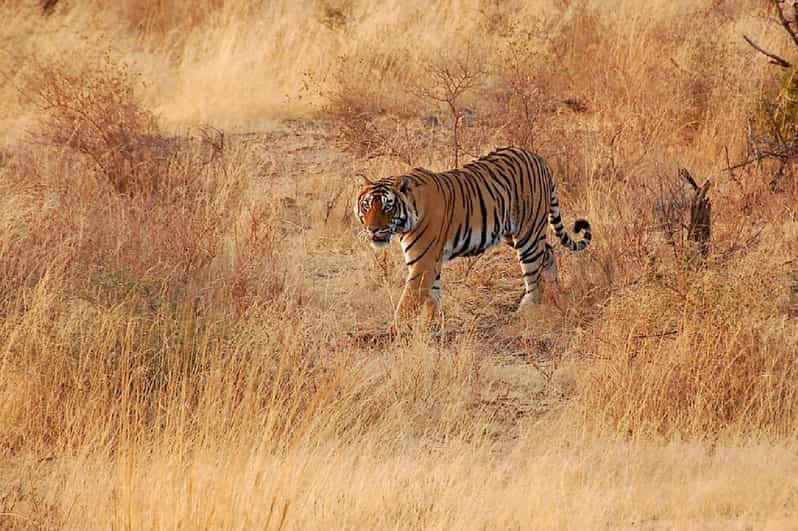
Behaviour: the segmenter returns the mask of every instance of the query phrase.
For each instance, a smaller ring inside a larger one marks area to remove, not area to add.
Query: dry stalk
[[[688,227],[688,240],[696,242],[700,253],[704,256],[708,255],[709,247],[709,242],[711,238],[711,201],[706,195],[712,184],[711,180],[707,180],[700,188],[687,169],[681,168],[679,171],[679,175],[690,184],[696,194],[692,199],[690,209],[690,221]]]

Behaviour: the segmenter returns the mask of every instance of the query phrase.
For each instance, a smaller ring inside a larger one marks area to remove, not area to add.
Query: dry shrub
[[[252,249],[280,239],[280,234],[264,216],[275,210],[271,204],[256,207],[269,224],[257,229],[258,234],[239,239],[232,251],[223,241],[239,229],[239,209],[245,202],[250,179],[259,172],[255,147],[230,142],[223,131],[207,127],[174,137],[160,133],[153,114],[141,104],[133,84],[138,78],[106,54],[29,63],[25,85],[41,118],[32,142],[17,150],[7,169],[9,180],[8,204],[20,212],[13,230],[20,236],[5,240],[7,257],[19,257],[5,263],[9,290],[33,285],[45,270],[53,273],[58,264],[68,269],[73,296],[108,305],[137,292],[144,307],[155,307],[167,300],[187,301],[204,293],[211,278],[224,278],[210,298],[243,296],[242,262],[252,262]],[[13,265],[23,256],[47,256],[34,268]],[[267,278],[277,278],[280,274],[273,271]]]
[[[627,164],[673,145],[705,141],[703,135],[714,135],[717,121],[728,125],[735,117],[743,121],[751,99],[740,95],[727,81],[747,59],[729,44],[706,42],[700,29],[709,24],[727,32],[732,26],[731,19],[715,8],[702,8],[655,20],[636,19],[631,23],[621,15],[615,16],[587,1],[564,3],[538,13],[503,11],[506,20],[501,32],[491,32],[478,40],[466,29],[447,42],[446,51],[395,49],[387,54],[379,42],[347,56],[334,71],[335,82],[328,89],[328,109],[342,131],[345,140],[360,156],[394,155],[412,166],[424,159],[437,162],[451,151],[452,130],[457,121],[447,118],[451,111],[437,106],[427,95],[436,92],[434,78],[423,65],[436,65],[435,71],[455,71],[464,58],[470,71],[486,73],[479,88],[460,107],[469,111],[471,118],[463,121],[460,136],[467,155],[477,156],[499,145],[513,144],[536,150],[559,163],[583,166],[591,157],[589,145],[598,141]],[[488,21],[498,16],[487,6],[482,11]],[[725,102],[726,113],[718,113],[715,103]],[[613,44],[605,40],[608,34],[618,36]],[[468,54],[476,43],[481,54]],[[715,146],[712,157],[722,153],[722,147]],[[674,31],[687,24],[691,31]]]
[[[178,445],[246,444],[255,429],[270,452],[334,435],[338,441],[354,441],[367,434],[391,445],[406,439],[425,440],[430,416],[439,420],[438,438],[470,439],[480,434],[483,426],[473,423],[474,417],[490,418],[492,407],[479,405],[485,384],[484,363],[469,337],[444,347],[422,339],[392,346],[386,351],[343,348],[349,338],[337,323],[309,319],[301,300],[294,298],[296,285],[235,320],[214,313],[200,301],[161,308],[149,315],[135,303],[133,294],[118,298],[116,306],[107,308],[85,302],[62,300],[63,287],[46,281],[39,283],[24,314],[8,320],[0,328],[5,375],[0,387],[2,423],[10,427],[0,435],[0,451],[11,456],[68,452],[80,449],[111,454],[126,446],[168,440]],[[26,330],[24,337],[12,341],[12,330]],[[401,435],[394,432],[397,422],[403,424]],[[19,401],[23,396],[34,397],[24,405]]]
[[[254,243],[248,238],[231,250],[224,241],[238,229],[238,207],[244,203],[248,178],[257,163],[252,150],[245,147],[225,148],[224,153],[215,155],[201,139],[186,137],[179,140],[181,147],[161,166],[150,160],[160,176],[158,188],[145,195],[119,195],[98,184],[83,163],[69,152],[56,153],[38,148],[26,156],[22,151],[10,167],[13,192],[6,196],[5,205],[15,209],[7,214],[10,231],[2,253],[9,258],[3,264],[9,297],[17,289],[34,286],[46,272],[68,276],[71,294],[99,304],[113,304],[121,297],[137,291],[148,305],[157,305],[163,300],[191,298],[208,292],[205,286],[216,277],[228,278],[214,287],[212,298],[219,296],[237,281],[228,264],[251,252]],[[278,242],[283,236],[270,225],[258,230],[260,239]],[[53,167],[61,164],[73,168],[67,181]],[[43,163],[37,160],[43,152],[48,154]]]
[[[28,330],[28,338],[13,344],[4,342],[4,361],[7,371],[0,394],[13,401],[3,411],[3,424],[16,428],[4,431],[0,446],[7,455],[34,452],[61,451],[80,447],[89,439],[96,451],[110,451],[123,444],[169,434],[174,437],[188,436],[204,426],[208,437],[227,437],[231,424],[219,421],[226,418],[238,426],[236,419],[260,411],[271,424],[274,432],[286,435],[299,428],[297,416],[306,410],[316,390],[323,392],[324,367],[307,354],[316,350],[300,335],[294,343],[280,331],[281,327],[299,324],[296,314],[260,312],[257,318],[268,326],[261,334],[252,334],[252,323],[237,326],[210,315],[210,309],[196,303],[161,308],[149,317],[129,298],[120,298],[115,308],[59,300],[42,284],[25,315],[13,321],[14,328]],[[23,393],[36,397],[24,407],[14,399]],[[7,337],[9,321],[2,332]],[[208,392],[211,387],[222,394]]]
[[[346,410],[358,413],[337,419],[336,431],[343,436],[378,436],[388,448],[400,438],[421,441],[429,438],[428,423],[431,418],[438,427],[433,437],[441,441],[449,439],[471,440],[480,435],[481,426],[475,431],[474,419],[490,417],[490,408],[482,407],[480,401],[486,379],[484,358],[479,356],[472,338],[464,335],[451,343],[442,345],[423,337],[391,345],[390,349],[369,359],[364,359],[351,380],[347,379],[341,398]],[[402,426],[400,434],[395,431],[396,423]]]
[[[87,158],[103,178],[119,193],[153,193],[157,191],[159,174],[158,167],[168,156],[169,143],[158,136],[159,132],[154,115],[143,107],[137,92],[140,81],[124,64],[115,59],[109,50],[100,55],[90,52],[79,59],[74,56],[30,61],[21,89],[41,115],[39,127],[33,134],[35,140],[75,150]]]
[[[120,3],[117,8],[123,19],[136,31],[147,35],[162,36],[177,33],[189,33],[194,29],[203,25],[207,20],[220,12],[224,2],[220,0],[208,0],[190,5],[173,3],[160,3],[155,5],[146,0],[128,0]]]
[[[49,496],[40,486],[41,478],[47,474],[46,467],[47,463],[33,459],[21,459],[18,468],[12,472],[4,473],[4,481],[5,487],[0,495],[0,507],[3,511],[3,528],[8,530],[21,531],[33,528],[62,528],[67,516],[62,510],[58,501]]]
[[[769,275],[763,278],[760,268],[761,254],[744,257],[735,267],[706,270],[668,269],[655,276],[654,281],[612,296],[585,349],[588,360],[581,381],[580,404],[585,415],[597,420],[600,425],[642,437],[655,433],[668,437],[713,437],[722,433],[767,433],[777,436],[789,436],[796,431],[796,390],[793,383],[798,369],[798,335],[785,313],[774,312],[773,297],[784,298],[788,295]]]
[[[496,105],[492,119],[494,126],[501,130],[508,143],[534,150],[543,149],[547,146],[546,136],[552,133],[552,122],[557,113],[557,104],[556,95],[549,89],[547,73],[542,67],[549,63],[541,57],[542,53],[533,34],[519,32],[513,34],[502,48],[498,60],[497,73],[500,78],[500,83],[494,90],[492,96]]]
[[[779,81],[766,88],[758,103],[757,112],[749,126],[749,147],[748,159],[739,164],[747,165],[755,162],[760,165],[764,165],[773,173],[768,185],[772,191],[782,191],[795,189],[795,164],[798,157],[798,109],[795,104],[798,93],[797,67],[792,67],[781,73]]]
[[[658,185],[661,188],[654,207],[654,217],[668,244],[674,247],[674,252],[679,253],[683,250],[685,243],[685,228],[690,205],[690,195],[688,186],[683,180],[663,175],[660,179]]]
[[[486,54],[475,39],[467,38],[457,46],[440,52],[430,52],[420,57],[407,50],[386,52],[367,50],[345,58],[337,66],[325,113],[335,121],[346,147],[363,158],[392,157],[410,166],[427,165],[445,158],[447,165],[459,165],[462,158],[478,155],[482,145],[496,137],[494,130],[488,129],[480,102],[489,74]]]
[[[503,31],[489,34],[490,45],[475,37],[473,28],[460,30],[444,50],[393,49],[388,54],[375,42],[375,47],[362,49],[342,60],[336,67],[333,84],[328,88],[329,100],[326,110],[339,128],[346,146],[361,157],[392,156],[410,166],[440,164],[445,168],[460,164],[461,160],[476,157],[497,146],[510,144],[534,149],[563,160],[572,160],[580,157],[577,127],[561,117],[588,112],[585,98],[570,87],[578,87],[582,94],[587,92],[584,81],[595,74],[580,71],[584,64],[564,65],[556,50],[567,42],[569,50],[575,45],[571,40],[588,35],[594,40],[576,43],[586,49],[575,51],[571,61],[584,61],[579,53],[594,54],[597,40],[603,33],[598,12],[581,7],[560,10],[559,24],[540,17],[508,17]],[[482,12],[488,24],[498,15],[489,8]]]
[[[362,51],[355,56],[342,57],[333,78],[329,101],[325,112],[338,123],[340,137],[352,151],[362,157],[393,156],[412,165],[424,143],[423,135],[419,135],[419,124],[413,122],[413,118],[417,113],[417,99],[409,92],[410,88],[407,84],[407,52],[393,50],[389,53],[378,50]]]
[[[74,9],[110,9],[116,17],[128,26],[128,31],[132,31],[151,38],[178,37],[180,33],[186,34],[208,22],[209,18],[219,14],[224,3],[219,0],[207,0],[190,5],[167,3],[160,3],[154,4],[147,0],[126,0],[110,6],[101,2],[89,2],[80,6],[76,6],[60,0],[41,0],[43,14],[49,16],[55,14],[69,16]]]
[[[6,311],[18,304],[23,289],[32,287],[48,273],[61,277],[71,268],[80,236],[80,218],[85,210],[91,208],[91,194],[87,193],[86,200],[77,198],[88,191],[86,181],[82,165],[60,160],[56,162],[34,149],[17,149],[0,170],[1,216],[5,236],[0,247],[0,273],[4,277],[0,287],[0,298]],[[77,179],[63,178],[64,174],[73,172]]]

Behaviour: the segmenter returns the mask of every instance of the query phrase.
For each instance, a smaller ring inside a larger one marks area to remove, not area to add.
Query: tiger
[[[556,284],[557,269],[553,246],[547,243],[547,220],[562,245],[573,251],[581,251],[588,247],[592,239],[591,224],[585,219],[578,219],[573,226],[573,233],[582,233],[582,240],[573,240],[562,223],[556,183],[550,168],[538,154],[516,147],[498,149],[459,168],[438,173],[422,168],[415,168],[406,174],[371,180],[364,176],[355,207],[355,212],[372,246],[377,249],[387,246],[394,235],[398,237],[409,273],[396,312],[396,318],[400,319],[421,312],[434,319],[441,308],[441,270],[444,263],[459,257],[473,257],[502,242],[514,247],[521,267],[525,288],[518,310],[542,301],[541,277]]]

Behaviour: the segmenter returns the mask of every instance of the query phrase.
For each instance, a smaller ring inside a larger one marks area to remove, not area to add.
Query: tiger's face
[[[412,209],[408,208],[407,193],[407,184],[401,177],[398,183],[389,178],[374,182],[366,181],[359,194],[355,210],[356,215],[365,229],[372,246],[376,248],[382,248],[389,244],[391,236],[397,233],[408,232],[413,216]]]

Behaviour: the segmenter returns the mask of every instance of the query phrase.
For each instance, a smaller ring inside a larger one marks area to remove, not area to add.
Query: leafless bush
[[[331,2],[326,0],[320,3],[318,17],[320,23],[331,31],[340,31],[345,30],[351,17],[351,6],[349,2],[343,1],[344,2],[336,1]]]
[[[157,168],[169,155],[171,146],[161,137],[154,115],[144,108],[136,92],[137,77],[122,63],[115,61],[110,50],[99,56],[89,56],[79,63],[61,58],[42,60],[32,60],[22,87],[24,94],[41,113],[42,118],[37,131],[33,133],[35,140],[75,150],[90,160],[100,175],[119,193],[132,194],[154,191],[159,174]]]
[[[754,121],[755,127],[749,124],[748,149],[747,159],[734,165],[733,168],[742,167],[768,159],[777,161],[774,175],[769,184],[773,191],[783,187],[785,178],[794,176],[794,167],[798,158],[798,67],[793,62],[763,48],[747,35],[743,35],[743,39],[754,49],[768,58],[769,62],[784,69],[778,82],[766,92],[759,102],[757,115]],[[776,20],[784,32],[789,36],[794,48],[798,52],[798,4],[793,3],[789,8],[784,0],[770,0],[770,5],[776,15]]]
[[[378,51],[365,50],[356,55],[341,58],[335,72],[326,112],[335,121],[341,138],[347,148],[362,157],[367,158],[386,156],[396,158],[408,164],[417,164],[418,154],[429,141],[419,118],[420,110],[402,75],[407,67],[405,53],[399,50],[389,54]]]
[[[280,262],[281,236],[278,227],[278,209],[267,203],[247,212],[243,223],[235,230],[233,264],[228,287],[229,298],[233,301],[238,315],[242,315],[251,307],[263,301],[278,301],[287,288],[288,284],[287,271]]]
[[[410,166],[423,165],[425,154],[442,143],[443,134],[435,124],[430,128],[424,119],[403,117],[390,113],[363,113],[359,114],[340,112],[335,115],[340,128],[339,133],[348,148],[366,159],[378,157],[392,157]]]
[[[685,213],[689,207],[689,200],[683,185],[679,181],[669,180],[667,181],[660,181],[660,191],[655,206],[655,218],[663,231],[667,243],[677,249],[683,247],[683,228]]]
[[[673,247],[675,255],[679,256],[685,250],[687,240],[694,242],[703,256],[707,254],[709,246],[711,223],[711,212],[709,200],[706,194],[712,182],[708,180],[700,187],[687,170],[683,168],[678,171],[678,179],[663,178],[660,182],[660,190],[655,205],[654,214],[658,224],[663,232],[667,243]]]
[[[558,87],[556,65],[551,65],[545,51],[551,30],[540,22],[530,27],[512,26],[507,41],[493,67],[497,81],[490,92],[494,103],[491,119],[493,127],[501,131],[507,143],[535,150],[549,146],[557,114],[563,99]],[[587,111],[585,105],[575,97],[569,97],[578,112]]]
[[[771,290],[771,282],[760,282],[755,261],[747,261],[723,272],[678,270],[657,277],[659,285],[640,286],[614,298],[604,314],[589,352],[592,360],[581,398],[588,412],[601,411],[602,419],[615,428],[639,435],[652,432],[667,436],[703,434],[707,436],[730,429],[746,432],[766,431],[782,434],[794,429],[796,391],[789,381],[797,375],[798,365],[784,342],[794,349],[798,338],[793,332],[783,335],[779,316],[774,316],[770,304],[758,296]],[[744,321],[739,318],[740,307],[745,307],[749,313]]]
[[[488,73],[484,58],[480,56],[473,41],[469,41],[463,52],[452,56],[442,55],[424,65],[422,74],[419,78],[413,92],[420,97],[445,106],[446,110],[449,114],[451,133],[451,147],[453,154],[453,163],[454,167],[459,167],[459,155],[462,149],[460,135],[461,124],[466,114],[462,101],[465,96],[485,83],[485,79]]]

